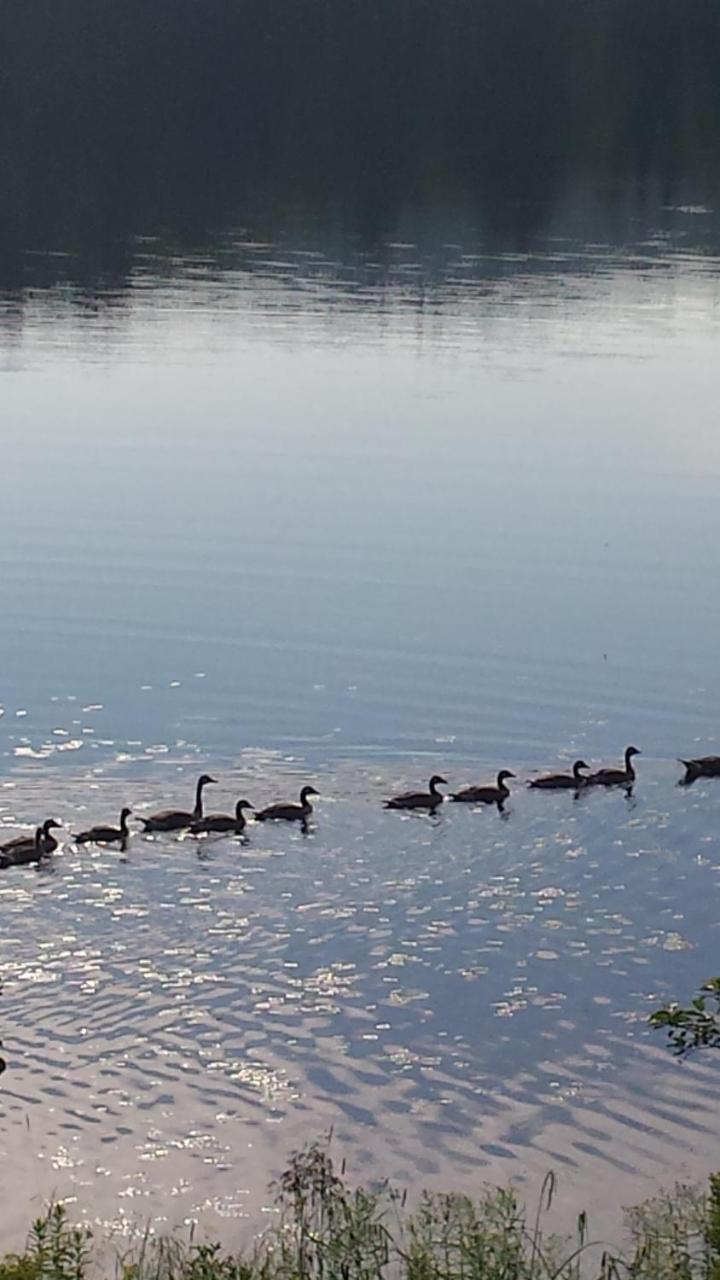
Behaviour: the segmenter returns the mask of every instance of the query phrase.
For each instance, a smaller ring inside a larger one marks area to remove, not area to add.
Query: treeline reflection
[[[0,285],[6,289],[67,278],[122,283],[131,267],[137,237],[162,231],[168,244],[200,250],[220,227],[244,222],[268,237],[293,217],[337,236],[372,244],[419,211],[447,219],[455,211],[496,245],[528,247],[570,195],[588,191],[607,209],[607,235],[623,238],[628,204],[653,212],[680,201],[712,203],[716,195],[720,133],[720,11],[715,0],[596,0],[171,0],[33,0],[33,4],[1,6],[0,159],[2,178]],[[27,250],[61,250],[71,257],[32,262]]]

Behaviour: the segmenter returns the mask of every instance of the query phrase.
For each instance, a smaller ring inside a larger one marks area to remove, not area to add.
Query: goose
[[[23,838],[20,842],[16,842],[13,851],[0,853],[0,868],[5,869],[13,866],[28,865],[34,862],[40,862],[49,851],[45,848],[44,827],[37,827],[32,840]]]
[[[576,760],[572,767],[572,774],[551,774],[531,780],[528,785],[532,788],[537,789],[579,789],[586,784],[587,780],[582,774],[580,770],[588,770],[589,766],[582,760]]]
[[[707,756],[688,760],[682,759],[678,761],[685,767],[686,773],[683,782],[688,785],[700,777],[720,777],[720,756]]]
[[[242,798],[236,804],[234,816],[227,814],[211,814],[191,823],[190,830],[195,834],[207,832],[231,832],[238,835],[242,833],[247,824],[243,811],[245,809],[251,809],[255,807],[248,801]]]
[[[438,784],[448,785],[446,780],[439,775],[434,775],[429,779],[428,792],[410,792],[400,794],[385,801],[384,808],[403,810],[426,809],[433,811],[444,802],[444,795],[436,789]]]
[[[193,821],[197,821],[203,817],[203,807],[202,798],[203,788],[208,784],[214,783],[217,781],[208,775],[202,774],[198,780],[196,787],[196,796],[195,807],[192,812],[176,810],[166,810],[155,813],[146,818],[142,818],[146,832],[165,832],[179,830],[189,827]]]
[[[586,779],[586,785],[621,786],[631,789],[636,777],[635,769],[632,764],[632,758],[641,752],[633,746],[628,746],[624,753],[625,769],[613,768],[603,768],[589,775]]]
[[[496,804],[501,807],[510,795],[510,791],[506,784],[506,779],[516,777],[511,771],[504,769],[497,774],[496,785],[470,786],[452,795],[453,802]]]
[[[305,823],[313,812],[313,808],[308,799],[310,795],[319,795],[318,791],[312,786],[305,786],[300,790],[300,804],[288,804],[280,803],[272,805],[258,812],[255,816],[257,821],[277,820],[298,821]]]
[[[0,845],[0,853],[8,855],[13,860],[17,854],[34,853],[36,846],[36,839],[37,831],[41,831],[42,843],[42,853],[47,854],[54,852],[58,846],[58,841],[51,833],[52,829],[60,829],[61,824],[52,819],[48,819],[43,824],[32,836],[18,836]]]
[[[105,844],[120,841],[125,842],[130,834],[126,819],[133,813],[129,808],[125,807],[121,810],[119,827],[99,825],[77,834],[72,837],[76,844],[97,843]]]

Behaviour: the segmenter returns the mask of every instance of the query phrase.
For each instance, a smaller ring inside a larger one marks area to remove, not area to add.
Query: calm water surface
[[[266,1180],[293,1147],[330,1127],[354,1174],[449,1187],[514,1176],[534,1187],[552,1166],[580,1204],[617,1205],[679,1176],[699,1177],[717,1163],[717,1068],[708,1060],[679,1068],[644,1028],[652,1004],[717,972],[720,787],[677,788],[676,754],[717,750],[720,610],[714,584],[720,529],[720,445],[717,434],[720,240],[716,215],[702,207],[664,210],[661,226],[637,224],[621,244],[560,217],[531,249],[499,252],[463,223],[399,226],[373,246],[293,224],[268,241],[246,225],[213,234],[198,253],[175,253],[158,235],[137,239],[125,280],[88,290],[43,253],[24,258],[26,284],[0,298],[3,476],[0,509],[0,823],[10,831],[51,813],[68,825],[108,819],[127,801],[140,811],[187,799],[202,768],[221,778],[211,807],[227,808],[242,791],[259,805],[310,780],[323,792],[312,834],[250,828],[247,842],[135,839],[124,856],[64,845],[45,870],[4,872],[0,886],[4,1074],[0,1099],[0,1150],[31,1196],[74,1195],[101,1221],[193,1221],[236,1238],[239,1217],[256,1224]],[[434,820],[383,813],[387,790],[440,771],[454,783],[487,777],[504,764],[522,776],[563,759],[615,759],[628,741],[643,749],[635,795],[533,796],[520,787],[506,815],[445,810]],[[2,1222],[16,1236],[26,1227],[27,1200],[3,1201]]]

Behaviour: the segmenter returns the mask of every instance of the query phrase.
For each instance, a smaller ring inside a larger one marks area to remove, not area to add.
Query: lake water
[[[658,205],[610,227],[602,210],[581,201],[558,207],[528,243],[505,246],[460,213],[399,218],[373,239],[299,214],[212,228],[188,249],[155,230],[125,243],[121,268],[87,278],[72,250],[26,246],[0,301],[3,472],[0,508],[0,823],[9,833],[51,814],[66,824],[61,848],[45,869],[4,872],[0,881],[3,1075],[0,1085],[0,1151],[27,1196],[4,1197],[0,1223],[15,1241],[46,1196],[78,1197],[78,1212],[103,1222],[190,1223],[237,1240],[261,1221],[265,1183],[295,1147],[329,1128],[353,1175],[447,1188],[518,1178],[531,1194],[552,1167],[574,1206],[609,1210],[676,1179],[701,1177],[717,1164],[717,1067],[710,1058],[679,1067],[645,1025],[652,1006],[717,972],[720,786],[678,787],[677,755],[718,751],[720,603],[713,583],[720,524],[719,376],[720,219],[707,205]],[[75,826],[191,800],[196,775],[206,769],[219,779],[209,807],[227,809],[242,792],[259,806],[311,782],[322,792],[310,834],[250,826],[246,842],[133,838],[126,853],[73,848]],[[635,794],[536,795],[517,783],[505,815],[447,807],[434,819],[383,812],[383,797],[440,771],[454,787],[511,767],[520,779],[576,757],[614,762],[630,741],[642,749]]]

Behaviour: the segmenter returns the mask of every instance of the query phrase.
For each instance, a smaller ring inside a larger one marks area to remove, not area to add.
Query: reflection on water
[[[354,766],[324,772],[312,833],[250,825],[247,840],[134,837],[125,853],[63,847],[44,870],[5,872],[0,887],[4,929],[0,949],[6,1058],[0,1131],[5,1157],[35,1194],[76,1194],[93,1215],[119,1222],[151,1214],[172,1222],[199,1218],[208,1228],[260,1210],[264,1174],[278,1168],[291,1146],[331,1125],[357,1176],[393,1175],[403,1180],[470,1187],[487,1177],[532,1180],[553,1166],[578,1203],[618,1204],[668,1175],[710,1168],[716,1136],[716,1073],[708,1062],[681,1069],[648,1035],[645,1019],[654,1002],[713,968],[719,864],[712,837],[720,795],[710,781],[692,792],[675,786],[676,770],[646,763],[633,801],[620,794],[542,795],[518,790],[506,818],[447,805],[436,819],[384,812],[379,803],[390,788],[417,775],[402,777]],[[69,826],[111,813],[127,798],[139,812],[157,800],[160,780],[72,776],[56,791],[47,779],[42,797]],[[223,801],[247,790],[257,802],[295,788],[304,768],[250,756],[222,780]],[[24,784],[6,794],[4,821],[40,801],[36,789]]]
[[[717,92],[718,30],[715,0],[680,7],[675,0],[611,0],[592,5],[495,0],[404,0],[298,6],[295,0],[227,0],[180,0],[158,7],[150,23],[144,0],[102,6],[81,0],[61,10],[49,0],[37,0],[40,10],[0,10],[0,44],[11,51],[0,87],[0,162],[3,174],[1,280],[23,287],[23,248],[77,253],[83,280],[115,287],[127,268],[122,256],[130,237],[168,226],[184,251],[202,241],[207,229],[230,224],[240,208],[263,208],[267,239],[289,210],[354,231],[370,243],[414,208],[467,212],[473,224],[523,248],[569,190],[598,195],[610,221],[630,205],[713,203],[717,188],[720,113]]]
[[[173,747],[231,761],[245,745],[316,747],[320,759],[361,751],[444,750],[500,760],[509,753],[541,762],[567,747],[609,752],[628,740],[667,757],[710,743],[715,732],[717,600],[707,589],[707,552],[717,533],[715,395],[717,263],[714,216],[678,212],[672,242],[658,236],[625,252],[552,238],[533,256],[488,256],[477,242],[447,245],[434,257],[410,241],[387,244],[383,269],[362,257],[338,262],[293,242],[271,245],[218,236],[213,260],[167,262],[146,245],[119,301],[100,292],[91,310],[73,290],[39,292],[2,331],[5,363],[4,491],[0,512],[0,661],[5,678],[0,743],[7,768],[23,759],[147,760]],[[681,248],[700,225],[704,247]]]
[[[0,1082],[0,1150],[28,1193],[1,1210],[10,1235],[24,1231],[28,1196],[72,1195],[101,1220],[199,1220],[214,1231],[260,1214],[264,1181],[294,1146],[331,1125],[356,1175],[471,1188],[480,1177],[538,1179],[550,1166],[564,1173],[579,1206],[631,1200],[667,1175],[696,1177],[716,1163],[716,1066],[702,1061],[680,1069],[644,1029],[650,1007],[716,972],[717,790],[710,781],[679,789],[675,756],[709,753],[717,733],[719,604],[709,587],[718,537],[717,308],[720,238],[704,156],[715,131],[702,43],[694,28],[677,46],[696,86],[661,143],[649,136],[646,110],[614,117],[591,153],[593,182],[580,180],[582,145],[558,120],[591,120],[605,80],[599,53],[593,92],[565,89],[584,116],[553,107],[528,133],[525,109],[475,146],[462,85],[485,83],[471,58],[463,81],[448,75],[441,105],[410,148],[413,97],[394,100],[407,165],[353,199],[350,179],[387,117],[379,94],[365,143],[341,169],[336,208],[303,151],[293,200],[278,147],[297,100],[291,93],[268,117],[269,148],[231,172],[167,222],[167,210],[214,129],[207,102],[189,143],[162,111],[148,112],[149,143],[130,156],[126,202],[97,177],[85,131],[66,131],[58,156],[75,202],[43,200],[53,130],[36,153],[22,130],[2,152],[17,155],[0,270],[0,380],[3,392],[3,472],[0,511],[0,823],[10,832],[51,812],[71,830],[113,820],[126,801],[138,812],[190,802],[198,772],[220,773],[218,809],[244,795],[264,805],[312,780],[323,794],[310,832],[249,827],[247,841],[132,838],[126,851],[62,848],[46,867],[1,874],[2,1037],[9,1068]],[[457,788],[509,767],[519,775],[574,759],[615,761],[628,741],[643,749],[636,794],[536,795],[516,786],[504,816],[447,805],[435,819],[382,812],[382,799],[439,771]],[[517,133],[533,198],[513,199],[514,167],[491,159]],[[110,95],[94,141],[101,150],[137,103]],[[359,137],[357,111],[331,116],[321,155]],[[648,171],[609,194],[623,154],[644,148]],[[583,19],[550,43],[565,67],[585,44]],[[492,51],[509,38],[506,5],[487,5]],[[50,84],[73,119],[85,100],[60,71]],[[57,67],[73,65],[75,44],[49,25]],[[451,154],[457,114],[457,191],[431,157]],[[669,72],[666,32],[642,65]],[[237,196],[240,178],[263,170],[269,188]],[[187,37],[177,68],[209,54]],[[33,22],[17,29],[18,48],[36,50]],[[311,92],[296,118],[319,120]],[[554,164],[538,142],[562,136]],[[104,18],[82,37],[103,44]]]

